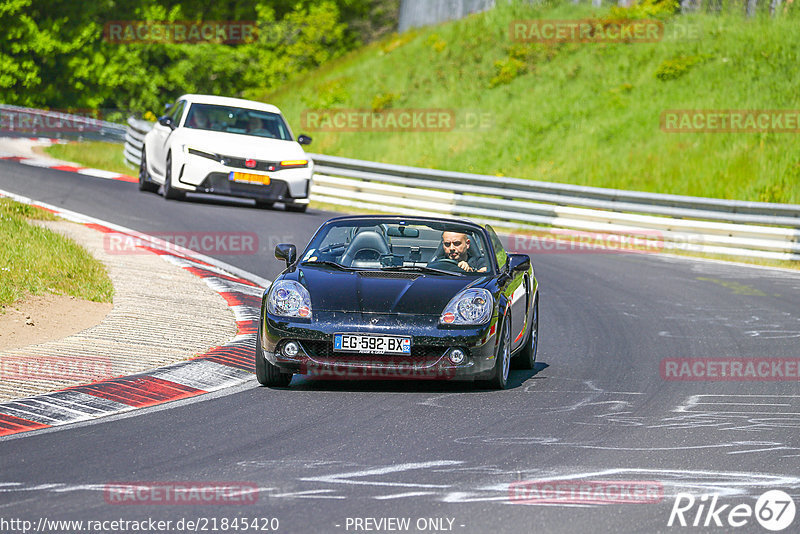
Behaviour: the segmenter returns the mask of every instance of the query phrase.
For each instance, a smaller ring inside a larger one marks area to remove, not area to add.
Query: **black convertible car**
[[[538,285],[528,255],[506,253],[493,228],[462,220],[422,217],[384,216],[351,216],[331,219],[322,225],[298,258],[295,245],[278,244],[274,254],[288,266],[263,295],[254,362],[258,381],[265,386],[287,386],[295,373],[338,379],[430,379],[487,380],[493,388],[506,388],[510,365],[530,369],[535,361],[538,337]]]

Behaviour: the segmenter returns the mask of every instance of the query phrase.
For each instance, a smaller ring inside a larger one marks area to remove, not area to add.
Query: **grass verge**
[[[125,163],[122,144],[96,141],[78,142],[59,144],[44,148],[45,153],[54,158],[77,163],[82,166],[110,171],[131,176],[136,174],[136,170],[131,168]]]
[[[28,220],[53,220],[58,219],[47,211],[5,198],[0,198],[0,305],[10,304],[29,295],[38,295],[47,293],[62,294],[97,302],[112,302],[113,286],[108,276],[104,265],[72,240],[48,229],[32,224]]]

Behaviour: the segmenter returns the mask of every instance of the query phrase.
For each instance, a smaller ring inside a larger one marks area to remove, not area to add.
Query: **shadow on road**
[[[300,391],[357,392],[410,393],[484,393],[494,391],[491,387],[480,382],[416,379],[418,380],[398,379],[364,380],[362,379],[338,380],[300,375],[295,375],[289,387],[283,388],[268,388],[277,390]],[[509,376],[507,389],[512,390],[521,386],[531,379],[541,380],[547,377],[536,376],[550,365],[538,361],[531,370],[512,370]]]

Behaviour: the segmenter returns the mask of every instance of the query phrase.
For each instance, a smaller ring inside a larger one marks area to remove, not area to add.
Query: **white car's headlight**
[[[492,318],[493,304],[493,298],[490,292],[484,289],[476,288],[470,288],[459,292],[447,305],[441,315],[439,320],[440,324],[449,325],[479,325],[487,323]]]
[[[189,154],[217,161],[219,161],[220,157],[218,154],[211,153],[194,148],[184,145],[185,151]]]
[[[281,280],[274,283],[270,291],[267,304],[269,312],[274,315],[307,319],[311,318],[312,313],[310,296],[306,288],[296,281],[288,280]]]

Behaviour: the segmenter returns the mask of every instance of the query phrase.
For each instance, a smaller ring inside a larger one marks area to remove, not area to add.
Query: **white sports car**
[[[288,211],[306,211],[314,165],[301,146],[311,143],[311,138],[301,134],[296,140],[279,109],[271,105],[248,100],[204,95],[189,94],[181,97],[173,104],[167,106],[167,111],[145,137],[139,174],[139,190],[157,192],[160,186],[165,199],[182,199],[187,192],[208,193],[255,199],[257,205],[267,207],[282,201]]]

